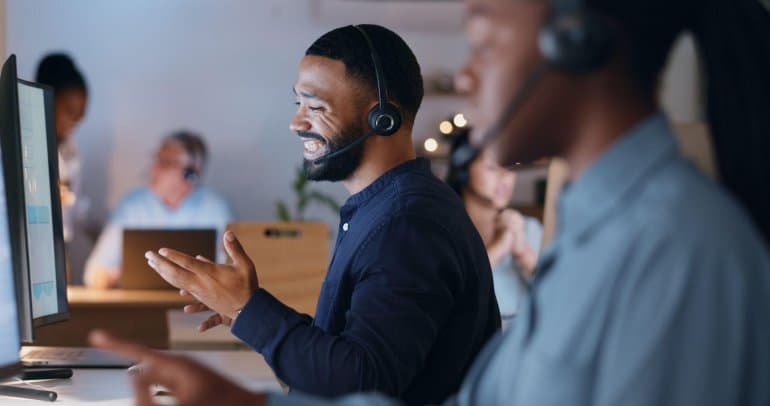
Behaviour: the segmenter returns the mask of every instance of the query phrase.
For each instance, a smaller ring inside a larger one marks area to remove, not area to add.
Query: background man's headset
[[[206,149],[205,145],[199,136],[186,131],[182,131],[172,134],[169,138],[180,143],[187,154],[190,158],[190,164],[183,169],[183,177],[188,183],[195,184],[200,180],[201,172],[206,160]]]
[[[367,133],[348,145],[335,152],[327,154],[312,161],[317,164],[340,155],[346,152],[360,144],[372,135],[389,136],[397,132],[400,128],[402,124],[402,117],[400,111],[397,106],[389,102],[387,81],[382,68],[378,54],[371,39],[363,27],[356,25],[352,25],[361,35],[365,41],[369,50],[375,73],[378,97],[378,103],[368,113],[368,122],[369,130]]]
[[[523,103],[527,100],[535,86],[549,69],[554,69],[575,75],[588,73],[602,67],[609,59],[613,50],[615,30],[606,18],[586,8],[583,0],[551,0],[552,14],[540,30],[538,38],[538,47],[544,59],[531,72],[515,93],[501,115],[485,133],[478,145],[467,144],[454,152],[451,158],[451,165],[458,168],[464,168],[467,177],[467,169],[483,148],[495,140],[515,115]]]

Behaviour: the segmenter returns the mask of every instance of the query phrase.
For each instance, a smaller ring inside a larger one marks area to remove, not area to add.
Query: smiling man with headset
[[[770,190],[767,186],[770,112],[770,14],[755,0],[552,0],[467,0],[467,31],[472,53],[458,81],[471,93],[472,121],[480,131],[471,136],[474,146],[456,154],[452,161],[461,166],[485,147],[491,148],[500,164],[509,165],[546,156],[562,156],[570,164],[570,180],[560,199],[556,237],[540,258],[528,295],[510,330],[490,341],[475,361],[457,395],[445,403],[451,405],[770,405],[770,255]],[[691,29],[705,57],[710,126],[723,187],[705,178],[679,152],[665,116],[658,111],[657,84],[668,53],[678,33]],[[156,353],[102,335],[94,335],[93,343],[145,361],[149,371],[137,379],[139,400],[148,401],[147,384],[161,382],[189,405],[219,396],[223,404],[317,405],[328,404],[314,397],[252,394],[186,359]],[[357,395],[334,402],[345,405],[394,405],[398,401],[370,395]],[[184,370],[186,381],[167,372]]]
[[[177,131],[164,138],[155,154],[149,173],[149,185],[135,189],[124,196],[113,211],[86,264],[84,279],[86,285],[93,288],[115,288],[120,280],[122,257],[122,232],[127,228],[216,228],[221,236],[227,223],[232,220],[231,210],[223,197],[215,191],[200,184],[200,178],[205,167],[208,153],[205,143],[200,135],[187,131]]]
[[[493,290],[491,273],[484,245],[455,193],[431,173],[429,160],[416,158],[412,138],[412,126],[424,93],[419,64],[406,43],[393,31],[374,25],[340,27],[323,35],[310,46],[299,65],[298,77],[293,87],[297,108],[289,128],[300,138],[304,151],[304,168],[310,180],[341,181],[352,195],[341,209],[336,247],[319,297],[314,318],[298,313],[280,302],[258,284],[260,269],[256,269],[232,233],[226,233],[224,244],[235,265],[215,265],[165,248],[147,255],[149,263],[165,280],[193,295],[201,304],[188,306],[187,311],[211,309],[218,313],[203,325],[204,329],[220,323],[232,324],[232,333],[261,353],[280,379],[292,389],[327,397],[362,391],[379,391],[400,398],[409,404],[438,403],[455,392],[476,354],[501,325]]]

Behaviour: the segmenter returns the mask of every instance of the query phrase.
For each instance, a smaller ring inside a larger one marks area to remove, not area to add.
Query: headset
[[[191,158],[191,163],[187,166],[183,168],[183,176],[184,180],[191,184],[195,184],[200,180],[201,172],[206,159],[206,148],[201,138],[197,135],[184,131],[180,131],[169,136],[169,139],[174,140],[180,143],[187,154]]]
[[[317,164],[343,154],[353,148],[360,144],[372,135],[386,136],[390,136],[397,132],[401,127],[402,123],[402,118],[399,108],[389,101],[387,81],[382,68],[378,54],[370,37],[364,28],[358,25],[351,25],[351,27],[357,30],[363,38],[369,51],[375,74],[378,98],[378,103],[368,113],[367,119],[369,130],[366,134],[353,142],[337,151],[325,155],[314,160],[313,163]]]
[[[613,51],[615,29],[606,18],[587,9],[582,0],[550,0],[553,12],[541,29],[538,36],[538,46],[543,59],[530,73],[514,94],[501,115],[484,134],[479,145],[475,146],[469,143],[455,151],[451,158],[451,165],[467,170],[468,166],[479,154],[481,150],[495,140],[510,121],[524,102],[528,99],[537,83],[541,81],[545,73],[552,69],[575,75],[585,74],[594,71],[607,63]]]
[[[368,121],[370,128],[375,134],[383,136],[390,136],[400,129],[402,120],[399,109],[393,104],[388,101],[388,88],[386,79],[376,50],[371,39],[363,27],[357,25],[352,26],[359,31],[364,39],[370,52],[376,78],[378,97],[378,104],[371,109],[368,114]]]

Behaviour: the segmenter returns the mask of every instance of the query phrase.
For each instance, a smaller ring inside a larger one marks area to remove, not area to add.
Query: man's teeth
[[[321,143],[315,140],[309,140],[304,142],[304,148],[307,152],[311,153],[315,152],[321,148]]]

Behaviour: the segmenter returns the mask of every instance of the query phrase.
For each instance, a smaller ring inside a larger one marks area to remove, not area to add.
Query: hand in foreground
[[[149,265],[164,279],[172,285],[190,294],[203,305],[224,317],[234,319],[237,314],[245,305],[258,288],[258,279],[253,263],[247,255],[232,231],[227,231],[224,235],[224,245],[228,254],[233,260],[233,264],[215,264],[204,258],[194,258],[183,253],[167,248],[160,249],[158,253],[149,251],[145,254]]]
[[[251,405],[260,406],[266,403],[265,395],[248,391],[189,358],[163,353],[146,348],[140,345],[117,339],[102,331],[97,330],[90,333],[89,340],[94,347],[115,352],[142,364],[141,371],[131,376],[137,405],[143,406],[155,404],[150,393],[152,385],[159,384],[167,388],[173,395],[179,405]]]

